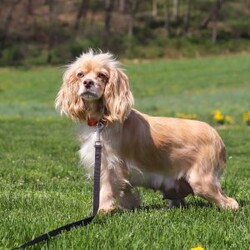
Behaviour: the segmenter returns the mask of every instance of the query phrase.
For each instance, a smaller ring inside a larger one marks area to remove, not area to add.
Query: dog
[[[215,203],[218,207],[233,210],[238,210],[239,206],[236,200],[224,194],[220,185],[220,178],[226,165],[226,154],[224,144],[217,131],[206,123],[200,121],[165,117],[155,117],[144,114],[133,108],[134,99],[129,86],[129,81],[120,64],[111,53],[96,52],[91,49],[84,53],[68,66],[64,74],[62,85],[56,97],[55,106],[59,111],[78,123],[78,136],[81,145],[80,152],[81,163],[87,168],[89,175],[93,175],[94,163],[94,148],[96,125],[100,122],[104,125],[101,136],[103,146],[101,166],[100,211],[108,212],[118,208],[133,209],[140,206],[141,200],[134,187],[146,187],[162,193],[164,198],[169,200],[171,206],[180,206],[185,204],[185,197],[190,194],[197,195],[211,202]]]

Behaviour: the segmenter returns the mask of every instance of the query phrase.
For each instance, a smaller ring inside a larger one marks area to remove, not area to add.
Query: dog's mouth
[[[98,95],[90,91],[87,91],[83,93],[80,95],[83,99],[89,100],[92,99],[97,99],[98,97]]]

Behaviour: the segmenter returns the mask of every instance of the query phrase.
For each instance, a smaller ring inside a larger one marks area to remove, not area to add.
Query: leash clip
[[[97,146],[101,147],[101,141],[100,136],[101,132],[104,127],[104,124],[102,122],[98,122],[96,126],[96,136],[95,147]]]

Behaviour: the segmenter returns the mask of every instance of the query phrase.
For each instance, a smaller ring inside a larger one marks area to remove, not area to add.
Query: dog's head
[[[88,115],[88,107],[94,104],[104,110],[102,119],[109,122],[119,121],[123,122],[130,113],[133,103],[133,97],[129,87],[129,83],[127,77],[120,67],[120,63],[114,59],[113,55],[109,53],[96,53],[90,49],[87,53],[83,53],[76,61],[67,67],[63,77],[63,83],[57,96],[55,104],[57,109],[71,118],[75,120],[86,120]]]

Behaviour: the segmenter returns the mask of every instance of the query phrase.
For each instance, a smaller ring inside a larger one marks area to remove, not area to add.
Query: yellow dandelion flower
[[[233,124],[234,122],[234,120],[232,116],[228,115],[226,117],[225,115],[225,120],[227,124]]]
[[[190,114],[190,119],[197,119],[198,117],[198,115],[196,114]]]
[[[221,111],[219,110],[213,110],[212,113],[213,115],[220,114],[221,114]]]
[[[183,115],[183,113],[176,113],[176,117],[180,118],[184,118]]]
[[[247,123],[247,125],[250,125],[250,111],[246,112],[243,114],[243,121]]]
[[[194,114],[190,114],[180,113],[176,113],[176,117],[186,119],[197,119],[198,115]]]
[[[206,250],[201,246],[196,246],[198,247],[191,248],[191,250]]]
[[[220,111],[215,113],[214,113],[213,117],[215,121],[219,122],[223,122],[224,121],[224,117],[222,113]]]

